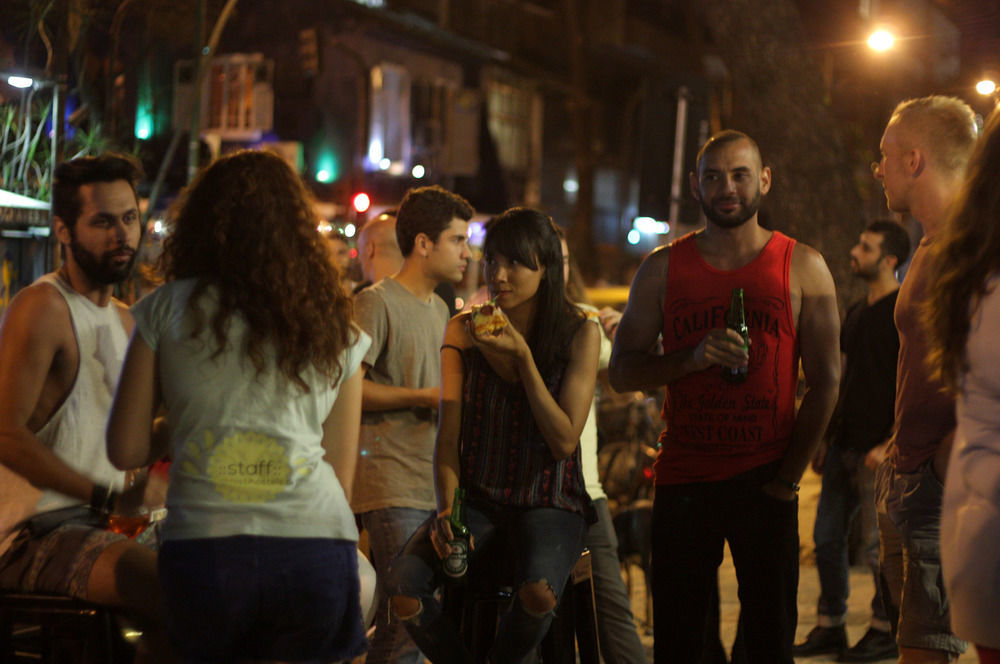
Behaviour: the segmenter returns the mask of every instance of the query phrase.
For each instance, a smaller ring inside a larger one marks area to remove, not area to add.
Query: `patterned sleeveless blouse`
[[[582,471],[579,446],[568,458],[556,461],[534,420],[526,392],[521,382],[511,383],[503,380],[493,369],[483,354],[474,346],[463,351],[464,378],[460,446],[461,485],[465,487],[470,498],[477,497],[503,506],[520,507],[553,507],[581,514],[590,521],[593,514],[591,501],[586,492]],[[544,377],[549,392],[554,396],[559,394],[566,365],[562,362]]]

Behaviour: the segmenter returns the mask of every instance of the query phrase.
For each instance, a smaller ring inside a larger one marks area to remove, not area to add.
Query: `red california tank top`
[[[725,327],[732,289],[738,287],[744,290],[744,310],[751,340],[748,376],[743,384],[732,384],[724,380],[720,366],[689,374],[668,385],[662,413],[667,426],[660,437],[661,448],[654,466],[657,485],[720,481],[781,458],[788,447],[794,424],[799,352],[789,289],[791,256],[796,241],[776,231],[758,256],[745,266],[728,272],[707,265],[697,248],[693,232],[671,243],[667,292],[663,306],[664,326],[662,336],[664,354],[698,345],[710,329]]]

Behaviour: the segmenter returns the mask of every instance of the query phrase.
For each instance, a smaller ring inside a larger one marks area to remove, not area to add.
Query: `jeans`
[[[360,606],[356,543],[332,539],[235,536],[230,537],[165,541],[157,558],[168,636],[187,662],[225,662],[239,660],[327,661],[349,659],[362,653],[366,645]]]
[[[513,588],[518,589],[528,583],[543,581],[550,586],[558,602],[573,567],[580,557],[586,523],[581,515],[555,508],[512,508],[481,501],[470,500],[464,503],[465,518],[474,540],[474,548],[470,553],[468,574],[477,574],[477,561],[493,546],[509,546],[513,568]],[[413,536],[390,569],[388,584],[392,594],[418,598],[421,604],[419,613],[404,622],[411,637],[428,659],[436,664],[468,664],[472,661],[453,622],[442,610],[434,592],[445,580],[440,561],[429,538],[429,530],[432,520],[428,520]],[[495,664],[520,664],[532,655],[546,633],[552,620],[552,610],[542,615],[530,613],[522,605],[517,592],[514,599],[500,623],[489,660]]]
[[[760,488],[774,476],[778,465],[773,462],[724,481],[675,485],[657,485],[654,502],[652,591],[654,614],[654,662],[658,664],[698,662],[708,645],[706,637],[719,566],[723,559],[724,543],[728,541],[739,584],[743,641],[748,664],[792,664],[792,648],[797,619],[798,551],[797,500],[781,501],[764,494]]]
[[[584,540],[584,546],[591,551],[591,561],[601,654],[606,664],[634,664],[645,660],[645,653],[636,629],[628,595],[622,577],[620,563],[617,553],[618,545],[606,499],[594,500],[593,504],[599,520],[588,527]]]
[[[363,527],[368,532],[373,566],[376,571],[376,598],[377,606],[375,620],[376,627],[366,660],[366,664],[417,664],[423,661],[421,654],[409,637],[404,626],[390,614],[388,603],[389,598],[385,584],[385,579],[391,563],[402,550],[412,534],[429,518],[436,513],[432,510],[423,510],[411,508],[386,508],[360,514]]]
[[[882,600],[878,558],[878,528],[875,516],[874,485],[874,473],[864,465],[864,453],[830,445],[825,458],[822,476],[822,485],[814,528],[814,538],[816,549],[816,562],[821,591],[818,603],[818,614],[841,622],[847,611],[849,569],[848,540],[851,524],[857,516],[861,519],[861,532],[864,539],[865,562],[872,571],[875,591],[871,604],[873,620],[888,624],[888,617]]]
[[[945,592],[941,570],[939,539],[943,485],[934,472],[931,461],[927,461],[913,473],[897,472],[888,459],[880,465],[876,475],[875,490],[880,542],[880,563],[887,608],[893,614],[891,624],[899,647],[932,649],[960,655],[968,645],[951,632],[948,599]]]

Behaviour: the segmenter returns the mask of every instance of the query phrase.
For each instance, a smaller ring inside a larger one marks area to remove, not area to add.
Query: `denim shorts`
[[[238,659],[273,659],[287,661],[328,661],[354,658],[367,648],[360,606],[356,543],[332,539],[236,536],[221,538],[166,541],[159,552],[158,566],[166,615],[167,631],[174,646],[189,661],[217,662]]]
[[[902,647],[930,649],[959,654],[965,651],[967,644],[950,632],[949,605],[942,578],[939,540],[943,486],[933,471],[932,462],[928,461],[911,473],[898,472],[887,459],[880,466],[875,477],[875,495],[880,541],[880,570],[888,591],[884,596],[886,603],[891,602],[898,613],[897,642]]]

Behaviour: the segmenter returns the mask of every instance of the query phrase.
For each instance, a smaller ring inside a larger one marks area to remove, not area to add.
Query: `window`
[[[393,174],[401,174],[408,163],[411,149],[410,126],[410,77],[406,70],[400,66],[384,63],[371,69],[371,111],[370,134],[367,159],[369,169],[387,171]]]
[[[531,164],[530,155],[532,116],[532,94],[526,87],[518,86],[512,82],[493,78],[487,85],[488,123],[491,134],[496,144],[501,164],[504,168],[522,172],[528,170]]]

